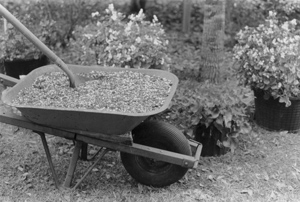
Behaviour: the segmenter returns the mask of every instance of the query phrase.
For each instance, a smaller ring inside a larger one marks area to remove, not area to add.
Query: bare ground
[[[39,136],[28,130],[0,123],[0,201],[90,201],[170,201],[273,201],[299,201],[300,195],[300,135],[283,132],[269,132],[255,126],[251,133],[240,138],[239,147],[233,152],[220,157],[201,157],[198,168],[189,171],[183,179],[165,188],[153,188],[139,184],[131,178],[122,165],[118,152],[109,153],[103,159],[75,191],[61,186],[60,190],[55,189],[48,163]],[[73,142],[58,137],[47,135],[47,139],[60,183],[63,183],[73,148]],[[79,161],[75,175],[75,181],[82,177],[84,170],[93,162]],[[89,152],[92,154],[96,152],[97,147],[90,147]],[[1,107],[10,110],[2,104]]]

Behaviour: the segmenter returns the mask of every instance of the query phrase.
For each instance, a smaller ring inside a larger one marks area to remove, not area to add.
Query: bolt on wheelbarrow
[[[168,106],[176,90],[178,82],[178,78],[170,72],[159,70],[147,69],[131,69],[126,71],[137,71],[146,74],[160,76],[172,80],[172,87],[163,107],[155,111],[143,113],[130,113],[76,109],[15,105],[11,103],[21,90],[30,86],[38,76],[50,71],[62,71],[54,65],[48,65],[37,69],[33,71],[23,79],[19,81],[5,75],[1,75],[3,82],[9,85],[14,85],[13,87],[4,91],[2,95],[2,100],[5,104],[16,107],[22,114],[22,116],[17,116],[13,114],[0,113],[0,122],[30,129],[41,135],[46,154],[54,177],[56,176],[50,154],[47,154],[47,144],[43,134],[46,133],[76,141],[75,149],[69,167],[68,172],[64,184],[68,188],[71,184],[80,150],[82,143],[95,145],[108,149],[102,151],[100,159],[104,155],[107,150],[119,151],[121,155],[121,159],[125,168],[132,177],[142,184],[158,187],[167,186],[179,180],[185,175],[189,168],[193,168],[197,167],[202,147],[200,143],[189,140],[174,126],[164,122],[152,121],[145,121],[148,117],[164,111]],[[123,68],[110,68],[95,66],[90,66],[68,65],[75,73],[94,71],[124,71]],[[79,185],[76,183],[75,188]]]

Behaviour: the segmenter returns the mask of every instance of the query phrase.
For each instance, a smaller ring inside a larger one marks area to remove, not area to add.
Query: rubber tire
[[[162,187],[167,186],[178,181],[185,175],[188,170],[189,169],[181,166],[160,161],[154,161],[153,159],[147,158],[140,156],[127,153],[121,152],[121,159],[124,166],[128,173],[137,181],[142,184],[155,187]],[[187,139],[177,128],[167,123],[159,121],[147,121],[142,123],[138,126],[132,131],[133,137],[133,142],[147,146],[174,152],[187,155],[191,155],[191,149]]]

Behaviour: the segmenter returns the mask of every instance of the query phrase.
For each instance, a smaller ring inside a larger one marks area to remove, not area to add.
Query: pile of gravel
[[[63,108],[82,109],[88,109],[132,113],[144,113],[158,109],[163,106],[164,103],[170,92],[172,82],[168,79],[156,76],[147,75],[142,73],[124,70],[124,71],[109,72],[101,71],[94,71],[84,74],[82,73],[79,75],[90,78],[84,83],[75,88],[69,88],[69,80],[67,76],[64,72],[53,72],[47,73],[36,78],[35,82],[31,86],[20,91],[17,97],[13,102],[13,104],[19,105]]]

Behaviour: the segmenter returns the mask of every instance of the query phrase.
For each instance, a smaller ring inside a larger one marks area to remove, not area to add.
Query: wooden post
[[[192,0],[183,0],[183,11],[182,28],[182,32],[184,33],[188,33],[190,32],[191,22],[191,16],[192,4]]]
[[[8,32],[7,31],[7,21],[4,17],[3,19],[3,24],[4,28],[3,26],[4,30],[4,33]],[[7,2],[8,1],[4,0],[4,4],[2,5],[6,6]]]
[[[8,32],[7,31],[7,21],[4,17],[3,21],[4,25],[4,33]]]

